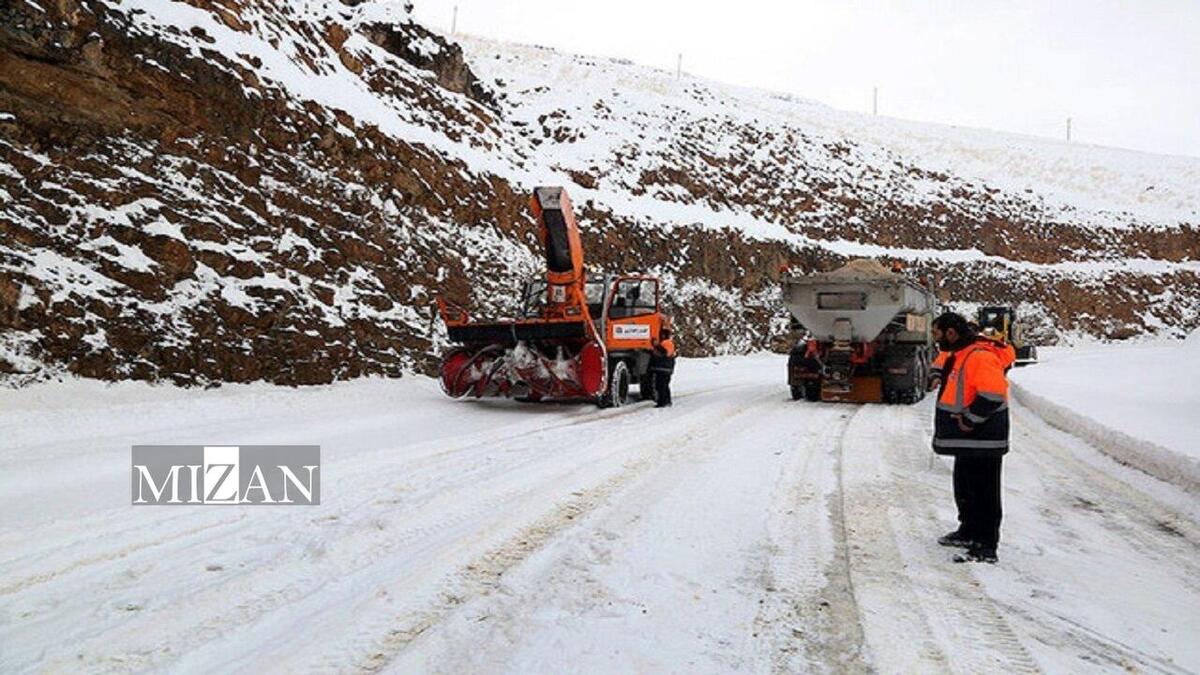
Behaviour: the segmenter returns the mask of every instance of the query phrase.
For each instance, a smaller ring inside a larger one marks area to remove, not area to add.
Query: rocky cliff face
[[[165,379],[188,384],[258,380],[296,384],[427,369],[443,346],[444,334],[432,308],[438,293],[488,313],[509,310],[515,284],[541,267],[524,201],[531,185],[563,183],[574,196],[593,267],[662,274],[687,354],[758,349],[781,345],[787,322],[776,296],[780,270],[825,269],[859,254],[902,260],[917,274],[937,275],[946,295],[961,303],[1022,303],[1048,338],[1070,333],[1122,338],[1149,330],[1183,335],[1200,322],[1199,160],[1155,157],[857,117],[805,102],[698,81],[620,63],[482,41],[451,42],[413,22],[402,4],[364,0],[307,0],[285,3],[245,0],[29,0],[0,7],[0,366],[14,383],[62,370],[107,379]]]

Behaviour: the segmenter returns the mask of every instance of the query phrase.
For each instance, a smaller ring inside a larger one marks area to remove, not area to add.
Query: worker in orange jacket
[[[936,406],[933,448],[936,453],[955,456],[953,484],[960,527],[938,539],[938,544],[967,548],[966,552],[955,556],[955,562],[996,562],[1002,513],[1001,498],[1001,475],[1002,459],[1009,449],[1008,387],[1003,362],[994,341],[978,337],[960,314],[946,313],[934,320],[933,335],[942,350],[948,352]]]
[[[672,406],[670,383],[676,360],[676,349],[671,329],[665,325],[660,332],[660,339],[653,343],[653,352],[649,366],[653,378],[656,407],[660,408]]]

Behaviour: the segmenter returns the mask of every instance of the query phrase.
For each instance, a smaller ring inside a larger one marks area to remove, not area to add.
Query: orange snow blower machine
[[[439,307],[450,340],[458,345],[445,354],[439,370],[442,388],[450,397],[512,397],[527,401],[574,399],[592,400],[603,408],[626,404],[632,384],[639,384],[641,399],[653,398],[653,379],[647,370],[654,345],[668,320],[660,311],[660,282],[655,276],[603,274],[599,279],[586,279],[579,231],[567,192],[560,187],[536,187],[531,198],[532,214],[540,226],[539,238],[545,254],[546,274],[524,284],[518,318],[476,322],[465,309],[438,299]]]

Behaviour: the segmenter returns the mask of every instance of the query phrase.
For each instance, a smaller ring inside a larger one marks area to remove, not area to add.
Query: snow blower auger
[[[439,307],[450,340],[459,345],[445,354],[439,371],[443,390],[452,398],[513,397],[523,400],[564,399],[588,399],[604,407],[624,405],[632,384],[639,383],[642,399],[652,398],[652,379],[647,371],[653,345],[665,321],[659,306],[659,279],[640,275],[604,275],[598,280],[586,280],[580,235],[566,191],[559,187],[538,187],[531,197],[531,210],[540,227],[539,238],[545,254],[546,274],[524,284],[519,318],[493,321],[474,321],[465,309],[438,299]]]

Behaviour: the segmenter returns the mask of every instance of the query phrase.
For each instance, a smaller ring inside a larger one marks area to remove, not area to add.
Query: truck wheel
[[[610,374],[608,391],[601,397],[600,406],[604,408],[622,406],[627,402],[630,380],[630,375],[625,361],[619,361],[613,368]]]
[[[915,373],[916,373],[910,395],[910,403],[916,403],[920,401],[924,398],[926,387],[925,385],[929,377],[927,361],[923,352],[919,352],[914,362]]]

